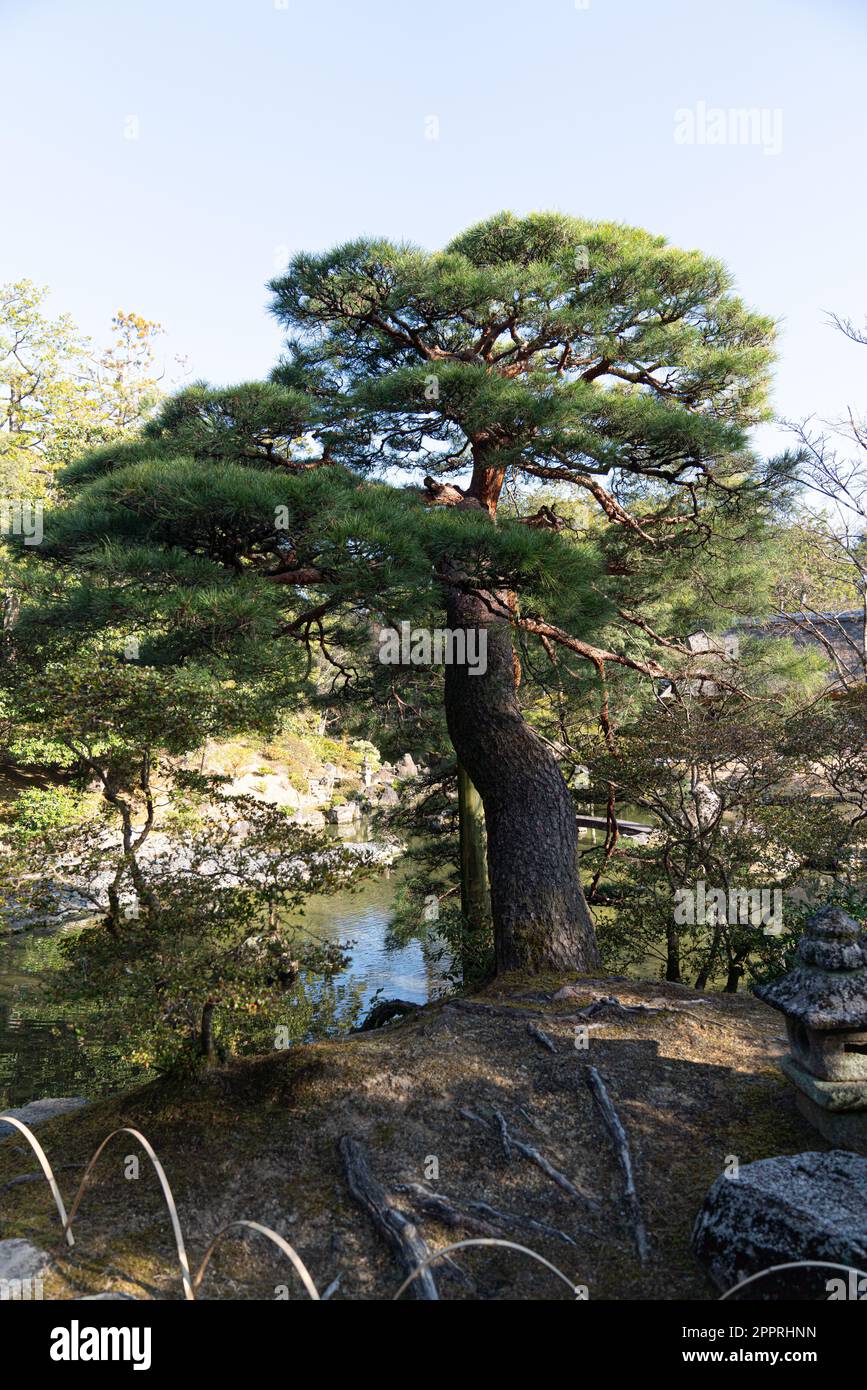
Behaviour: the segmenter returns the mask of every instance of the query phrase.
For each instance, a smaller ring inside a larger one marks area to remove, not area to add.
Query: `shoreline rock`
[[[87,1097],[48,1097],[34,1100],[21,1107],[5,1109],[0,1113],[7,1114],[32,1128],[57,1116],[70,1113],[83,1108],[90,1103]],[[0,1141],[17,1132],[14,1126],[0,1120]]]

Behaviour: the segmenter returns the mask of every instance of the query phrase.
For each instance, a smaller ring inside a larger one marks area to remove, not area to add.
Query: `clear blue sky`
[[[52,308],[66,309],[93,336],[105,338],[111,313],[122,306],[163,322],[169,351],[188,354],[194,375],[222,383],[266,373],[279,351],[280,332],[267,315],[265,285],[282,250],[318,249],[360,234],[383,234],[435,248],[468,224],[506,206],[520,212],[543,208],[635,223],[725,258],[747,300],[783,320],[776,406],[783,414],[838,413],[846,404],[864,405],[866,353],[823,326],[823,310],[834,309],[861,320],[867,313],[867,211],[863,98],[867,36],[866,0],[593,0],[582,10],[571,0],[285,0],[184,0],[0,0],[2,187],[0,280],[28,277],[53,288]],[[699,105],[782,112],[782,150],[768,155],[761,144],[679,144],[674,140],[675,111]],[[439,121],[439,139],[426,139],[426,120]],[[125,139],[131,116],[138,120],[138,139]]]

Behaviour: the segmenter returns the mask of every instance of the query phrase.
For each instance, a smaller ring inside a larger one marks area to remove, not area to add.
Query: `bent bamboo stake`
[[[797,1260],[768,1267],[744,1279],[721,1295],[719,1301],[725,1301],[733,1294],[738,1292],[748,1285],[768,1275],[789,1269],[814,1267],[829,1268],[856,1274],[860,1278],[867,1278],[867,1272],[848,1265],[819,1260]]]
[[[240,1219],[230,1223],[217,1234],[210,1243],[193,1281],[193,1293],[197,1293],[215,1248],[224,1236],[233,1229],[239,1227],[248,1228],[263,1235],[274,1243],[290,1260],[305,1288],[311,1300],[321,1301],[317,1288],[307,1268],[292,1246],[281,1236],[270,1228],[252,1220]]]
[[[473,1238],[456,1242],[428,1255],[424,1261],[416,1267],[400,1287],[392,1300],[397,1301],[413,1281],[434,1262],[456,1250],[477,1246],[487,1247],[491,1246],[508,1248],[533,1258],[551,1271],[560,1279],[581,1299],[585,1296],[585,1290],[577,1285],[552,1263],[533,1250],[505,1239],[493,1238]]]
[[[193,1302],[195,1297],[191,1283],[189,1265],[176,1205],[166,1174],[158,1157],[147,1139],[137,1129],[122,1127],[112,1133],[101,1143],[89,1162],[74,1200],[68,1219],[65,1223],[68,1238],[71,1234],[71,1228],[86,1185],[95,1166],[103,1151],[113,1138],[122,1133],[128,1133],[139,1142],[155,1168],[170,1215],[181,1273],[185,1299]]]
[[[50,1164],[41,1146],[29,1128],[23,1123],[10,1115],[0,1115],[0,1120],[10,1124],[22,1133],[36,1154],[38,1160],[51,1189],[66,1237],[69,1247],[74,1246],[74,1238],[71,1231],[64,1204]]]

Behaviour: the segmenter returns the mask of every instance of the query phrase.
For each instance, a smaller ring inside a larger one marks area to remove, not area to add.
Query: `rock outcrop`
[[[768,1158],[741,1166],[736,1177],[722,1176],[711,1186],[694,1227],[692,1248],[718,1289],[727,1292],[747,1278],[778,1265],[798,1261],[837,1264],[860,1273],[867,1281],[867,1159],[848,1151],[836,1150]],[[823,1291],[830,1279],[841,1276],[842,1271],[816,1267],[790,1270],[751,1285],[750,1297],[828,1297]]]

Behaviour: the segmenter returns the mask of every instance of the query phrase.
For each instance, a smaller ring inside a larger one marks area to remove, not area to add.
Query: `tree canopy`
[[[543,213],[520,219],[503,213],[463,233],[440,253],[368,239],[295,260],[272,284],[274,312],[289,332],[287,351],[269,380],[219,389],[196,383],[168,401],[135,437],[103,445],[70,463],[59,478],[69,500],[50,514],[36,567],[54,561],[53,625],[69,646],[137,633],[141,663],[152,669],[220,669],[226,679],[260,678],[294,648],[330,663],[335,687],[348,695],[364,688],[372,624],[415,620],[486,633],[491,656],[483,679],[445,667],[445,715],[456,754],[484,802],[494,923],[499,965],[594,964],[593,930],[580,889],[571,801],[553,751],[524,720],[512,634],[532,663],[531,643],[594,719],[610,665],[650,682],[703,674],[683,638],[691,623],[746,610],[766,579],[760,562],[769,492],[784,471],[759,464],[748,448],[748,428],[766,415],[774,324],[742,305],[721,263],[634,228]],[[524,515],[527,487],[553,488],[553,499]],[[716,664],[714,678],[735,688],[737,676]],[[595,508],[570,514],[570,496]]]

